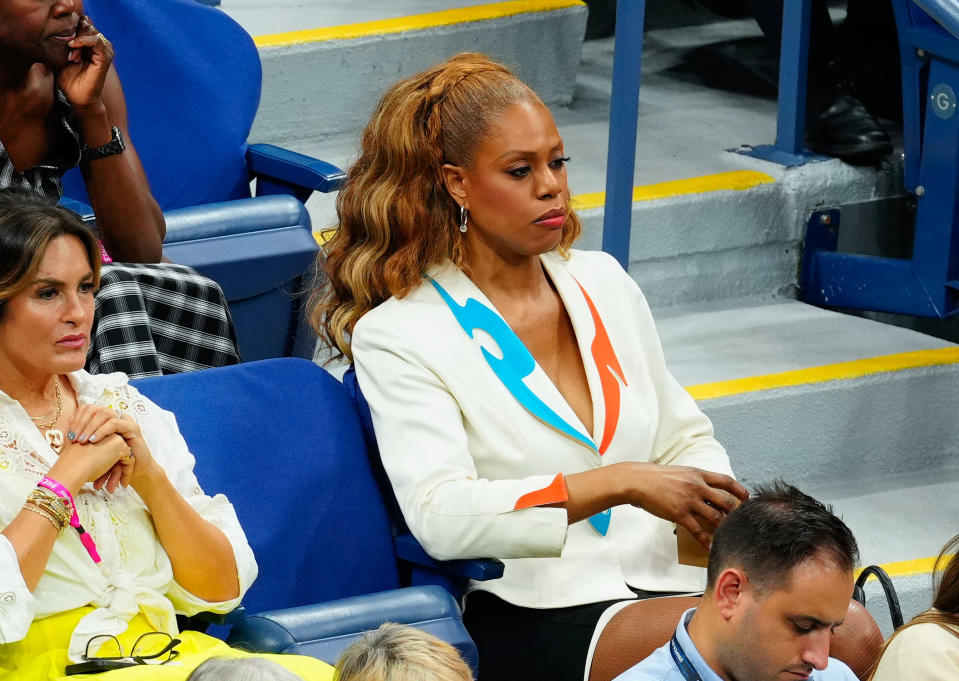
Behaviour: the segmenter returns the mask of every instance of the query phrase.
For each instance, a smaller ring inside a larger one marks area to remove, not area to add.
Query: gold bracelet
[[[27,501],[51,514],[62,526],[66,526],[69,522],[72,516],[72,510],[67,502],[48,490],[41,488],[35,488],[29,495]]]
[[[53,515],[44,509],[35,505],[31,501],[24,504],[23,508],[42,516],[48,520],[57,530],[59,532],[63,529],[64,525],[61,525]]]
[[[62,512],[66,514],[68,518],[72,516],[73,510],[72,506],[68,500],[58,495],[47,488],[38,486],[32,490],[28,498],[29,500],[49,502],[51,505],[62,508]]]
[[[45,487],[38,486],[31,491],[29,499],[45,499],[56,505],[61,505],[68,516],[72,516],[73,509],[69,501],[53,492],[53,491]]]
[[[36,509],[42,512],[56,523],[58,530],[62,530],[69,523],[69,519],[58,513],[57,509],[43,504],[38,504],[37,502],[28,500],[27,505],[31,506],[31,510]]]

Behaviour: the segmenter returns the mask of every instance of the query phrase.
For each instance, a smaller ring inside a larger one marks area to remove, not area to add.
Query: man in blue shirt
[[[853,588],[853,570],[859,551],[850,529],[826,506],[786,483],[778,482],[759,489],[720,524],[712,541],[707,574],[707,587],[700,606],[684,613],[671,641],[617,678],[622,681],[858,681],[855,675],[843,662],[829,657],[830,635],[846,616]]]

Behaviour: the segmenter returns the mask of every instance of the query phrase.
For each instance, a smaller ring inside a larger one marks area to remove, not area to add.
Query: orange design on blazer
[[[605,416],[603,430],[603,437],[599,447],[599,454],[604,454],[613,438],[618,424],[621,400],[620,387],[616,377],[622,381],[623,385],[627,385],[624,374],[613,348],[607,332],[598,312],[593,302],[581,284],[577,281],[579,287],[589,308],[595,327],[595,335],[591,348],[592,355],[599,374],[605,407]]]

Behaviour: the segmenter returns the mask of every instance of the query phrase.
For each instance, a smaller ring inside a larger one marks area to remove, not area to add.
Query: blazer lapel
[[[621,406],[621,390],[626,384],[624,373],[613,348],[603,321],[590,294],[565,266],[566,261],[557,254],[551,252],[541,256],[541,260],[561,297],[571,320],[585,370],[593,407],[593,441],[599,443],[598,452],[603,455],[612,440],[618,424]]]
[[[520,340],[488,299],[469,278],[457,268],[449,267],[431,273],[429,280],[467,335],[475,344],[484,361],[521,406],[533,416],[559,432],[581,443],[596,453],[598,447],[571,408]]]

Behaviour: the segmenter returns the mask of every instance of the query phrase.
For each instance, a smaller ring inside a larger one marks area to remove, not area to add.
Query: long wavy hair
[[[511,105],[521,102],[543,103],[535,93],[504,66],[480,54],[463,53],[393,86],[383,95],[362,135],[360,156],[348,172],[348,180],[337,198],[338,228],[318,258],[318,276],[309,302],[311,325],[335,353],[351,358],[350,339],[355,324],[365,313],[390,297],[402,298],[418,285],[425,270],[447,261],[468,270],[461,233],[457,230],[459,206],[446,191],[441,168],[446,163],[469,168],[473,151],[498,118]],[[565,256],[582,229],[578,217],[570,211],[557,249]]]
[[[931,623],[943,626],[945,630],[959,638],[959,535],[956,535],[947,543],[938,556],[933,568],[935,596],[931,608],[915,617],[895,632],[884,645],[882,650],[883,654],[894,638],[903,630],[916,624]],[[873,679],[875,672],[875,666],[868,678]]]

